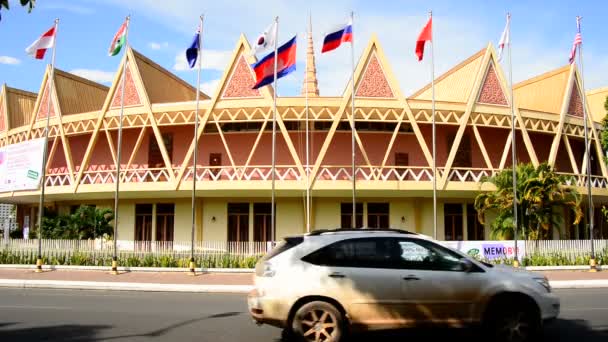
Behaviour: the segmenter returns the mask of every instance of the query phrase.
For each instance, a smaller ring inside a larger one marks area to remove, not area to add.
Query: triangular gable
[[[514,96],[516,103],[519,108],[551,113],[560,114],[570,74],[570,64],[563,67],[543,74],[517,84],[513,85]]]
[[[393,98],[394,94],[392,90],[382,67],[375,52],[369,57],[369,58],[365,69],[357,86],[355,96],[360,97],[370,97]]]
[[[574,77],[568,107],[567,114],[583,118],[584,117],[584,113],[581,94],[579,90],[578,82],[576,81],[577,77]]]
[[[231,72],[230,78],[228,80],[221,97],[224,98],[238,98],[257,97],[261,97],[260,91],[257,89],[252,89],[256,82],[254,76],[253,71],[246,61],[244,56],[241,54],[238,58]]]
[[[435,79],[435,100],[440,101],[463,103],[467,103],[471,92],[475,84],[477,74],[484,58],[486,47],[442,75]],[[432,100],[432,91],[430,83],[410,97],[411,99],[428,100]]]
[[[245,36],[241,34],[230,59],[215,91],[213,95],[214,99],[262,98],[271,100],[273,95],[273,88],[269,85],[256,90],[251,89],[255,84],[255,76],[251,67],[257,60],[255,56],[251,54],[251,48]]]
[[[126,82],[124,87],[125,91],[124,106],[137,106],[142,104],[141,97],[135,83],[132,71],[132,66],[127,61],[126,71],[126,75],[124,78]],[[123,77],[121,76],[119,81],[115,88],[114,95],[111,102],[110,108],[120,108],[121,106],[122,89]]]
[[[36,116],[36,120],[46,119],[47,115],[49,112],[49,89],[50,81],[48,78],[40,99],[38,108]],[[55,95],[51,97],[50,114],[51,119],[57,115],[58,111],[57,105],[55,101]],[[55,93],[55,86],[53,86],[53,93]]]
[[[140,74],[143,85],[151,104],[158,103],[179,102],[194,101],[196,97],[196,88],[186,82],[150,59],[133,49],[129,49]],[[209,99],[207,95],[201,92],[201,99]]]
[[[507,99],[500,81],[497,74],[493,61],[490,61],[486,71],[485,78],[482,84],[477,101],[479,103],[485,104],[502,105],[508,105]]]

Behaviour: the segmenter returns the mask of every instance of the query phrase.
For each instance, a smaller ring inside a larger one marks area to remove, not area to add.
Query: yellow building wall
[[[134,240],[135,228],[135,203],[132,201],[125,201],[119,201],[118,214],[118,240]]]
[[[227,233],[227,201],[220,199],[204,199],[203,201],[202,229],[202,233],[204,241],[227,241],[228,236]],[[215,217],[215,222],[212,221],[213,217]]]
[[[276,213],[277,241],[287,236],[298,235],[306,232],[304,212],[304,204],[301,198],[285,199],[278,200],[276,204]]]
[[[416,232],[416,219],[413,204],[411,200],[396,200],[390,202],[389,207],[389,215],[390,213],[389,222],[390,228],[401,229]]]
[[[192,220],[191,216],[192,206],[191,199],[175,199],[174,237],[174,241],[191,241],[191,234]]]
[[[313,218],[314,225],[311,229],[332,229],[339,228],[341,223],[340,200],[336,199],[317,198],[312,200],[312,203],[314,219]]]

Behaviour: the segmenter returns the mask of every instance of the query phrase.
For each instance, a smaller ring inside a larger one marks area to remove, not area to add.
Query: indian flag
[[[126,39],[127,25],[128,21],[125,21],[121,26],[115,35],[111,44],[108,51],[109,55],[109,56],[113,56],[117,55],[125,44],[126,43]]]

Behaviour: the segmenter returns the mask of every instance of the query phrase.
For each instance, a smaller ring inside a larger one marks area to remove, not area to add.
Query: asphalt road
[[[280,330],[267,326],[258,327],[249,319],[244,295],[214,294],[198,294],[48,290],[20,289],[0,289],[0,341],[169,341],[173,342],[192,341],[280,341]],[[572,341],[583,342],[608,341],[608,289],[587,290],[558,290],[562,303],[562,314],[560,319],[544,329],[545,341]],[[476,340],[473,331],[428,329],[423,330],[368,334],[355,337],[355,341],[367,341],[381,338],[383,342],[399,341],[450,340]]]

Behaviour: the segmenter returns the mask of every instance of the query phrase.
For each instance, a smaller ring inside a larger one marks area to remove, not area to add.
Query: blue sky
[[[322,57],[319,52],[324,31],[344,21],[352,9],[355,13],[354,31],[356,58],[360,56],[372,34],[376,33],[404,94],[409,95],[429,82],[429,67],[426,62],[417,63],[414,53],[415,38],[426,20],[428,9],[434,12],[434,39],[436,71],[438,75],[486,46],[489,41],[496,45],[504,27],[506,11],[512,12],[513,74],[517,82],[567,64],[569,52],[575,32],[575,15],[583,15],[584,68],[586,89],[608,86],[608,45],[603,41],[606,34],[605,15],[608,11],[608,3],[601,1],[402,1],[377,0],[373,1],[254,1],[237,0],[212,2],[192,0],[39,0],[31,15],[14,0],[10,0],[11,11],[3,10],[0,25],[0,82],[19,88],[38,92],[45,65],[50,62],[50,53],[44,61],[33,60],[23,50],[51,26],[54,18],[60,18],[56,64],[62,70],[73,71],[108,86],[118,66],[120,57],[108,57],[107,50],[113,36],[127,14],[132,15],[129,39],[132,47],[193,85],[196,81],[196,73],[183,68],[183,52],[191,40],[200,14],[205,12],[202,88],[208,92],[215,88],[241,32],[251,41],[278,15],[280,19],[280,41],[285,40],[298,33],[298,71],[279,82],[279,94],[286,96],[299,94],[304,68],[304,34],[308,12],[312,14],[319,83],[321,95],[340,95],[350,78],[350,51],[348,45]]]

